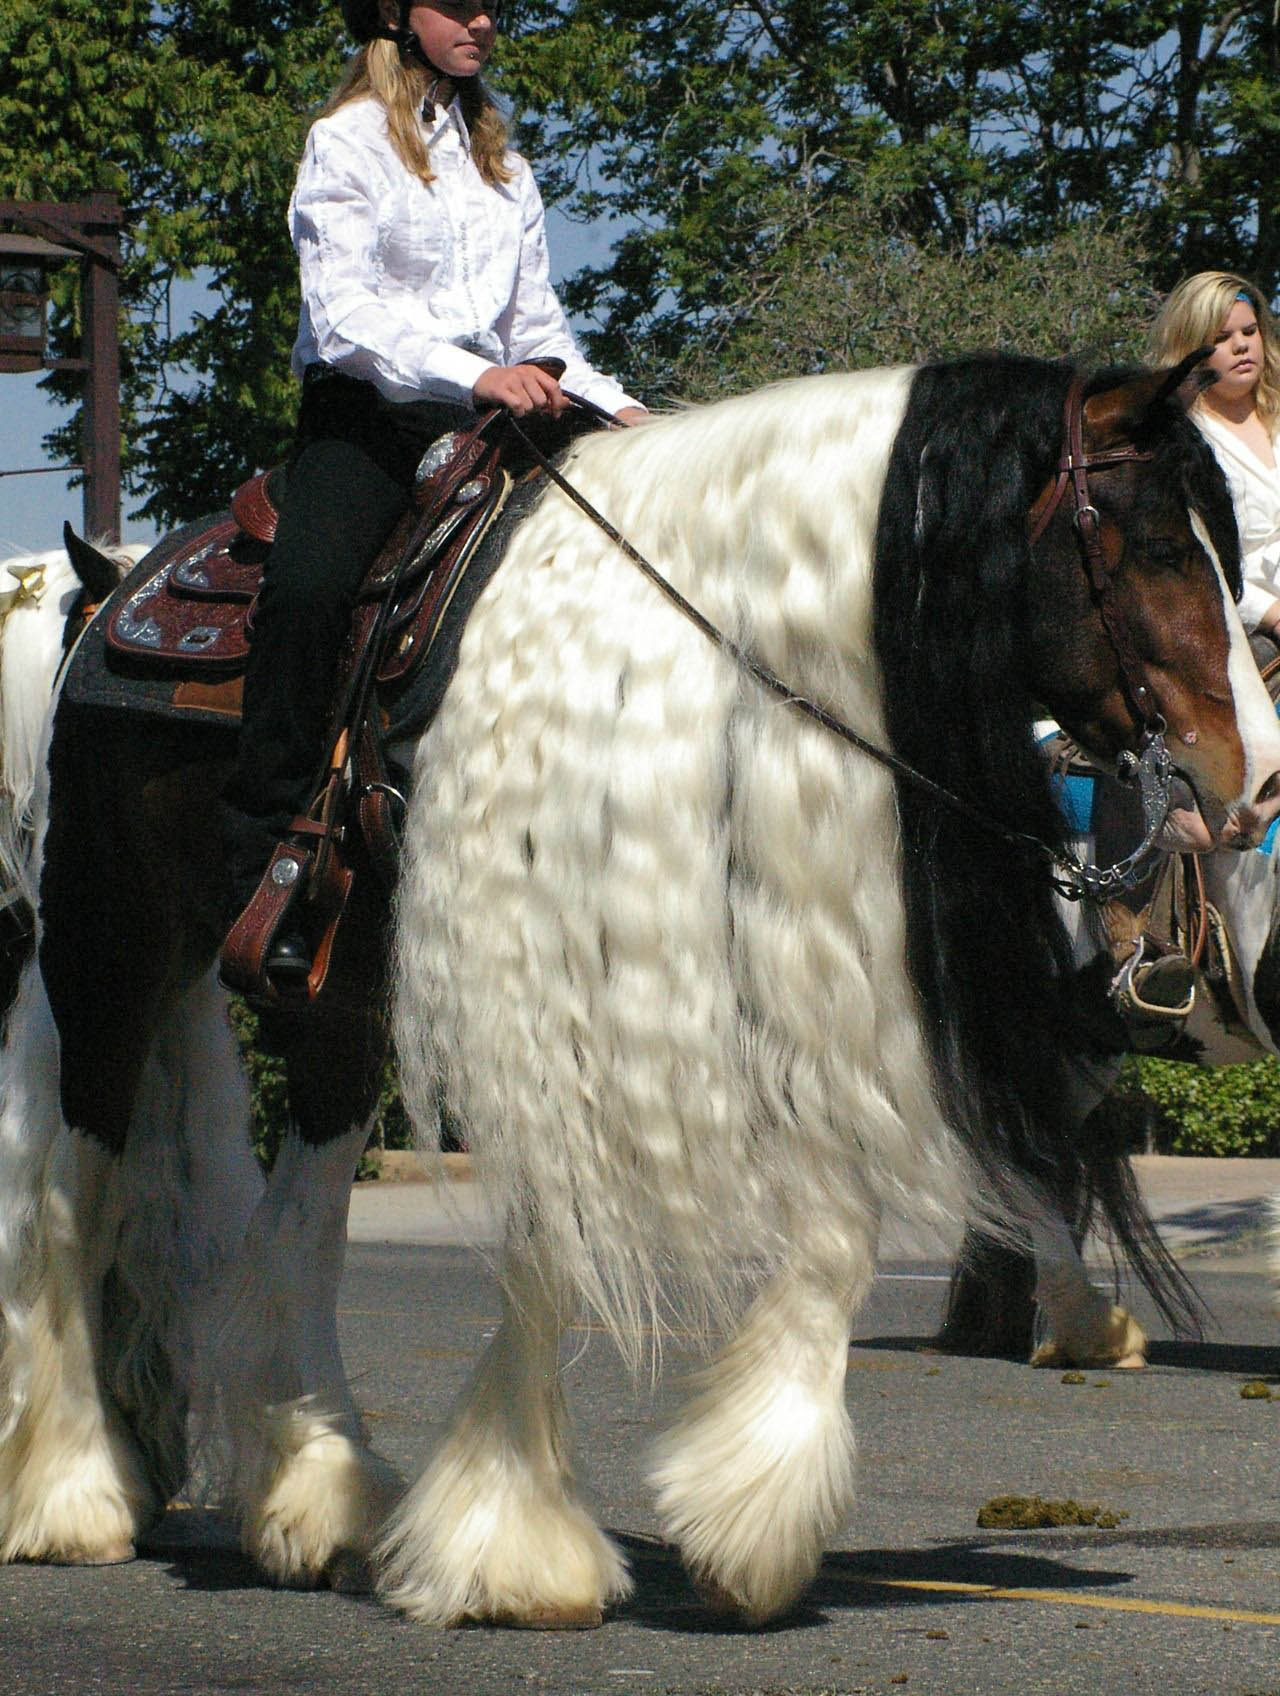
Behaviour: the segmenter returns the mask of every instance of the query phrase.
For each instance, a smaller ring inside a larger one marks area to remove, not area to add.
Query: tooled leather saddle
[[[272,942],[299,897],[316,947],[303,1001],[320,993],[353,881],[351,844],[358,832],[366,862],[388,889],[395,883],[403,776],[389,777],[385,750],[391,740],[422,730],[443,698],[466,615],[502,557],[506,536],[539,492],[537,466],[508,439],[507,414],[499,409],[431,444],[419,467],[410,506],[377,557],[361,586],[335,689],[328,758],[309,809],[295,820],[222,952],[222,981],[261,1005],[281,1007],[289,997],[264,971]],[[174,718],[235,726],[239,718],[254,603],[276,526],[284,470],[257,475],[235,492],[228,511],[184,528],[158,545],[112,595],[88,652],[79,653],[65,684],[74,698]],[[589,408],[557,425],[551,452],[598,421]]]

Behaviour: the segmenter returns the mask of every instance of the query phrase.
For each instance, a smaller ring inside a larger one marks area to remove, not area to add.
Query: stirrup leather
[[[331,825],[301,816],[293,821],[289,836],[278,845],[254,895],[230,931],[220,957],[219,981],[261,1010],[305,1006],[321,992],[328,974],[336,934],[355,876],[338,855]],[[274,943],[286,921],[295,922],[310,941],[315,943],[310,972],[303,984],[283,986],[269,975],[268,964]]]

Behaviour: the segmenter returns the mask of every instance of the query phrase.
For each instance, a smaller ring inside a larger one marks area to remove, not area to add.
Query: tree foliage
[[[1095,1112],[1102,1118],[1101,1134],[1130,1147],[1177,1155],[1225,1157],[1273,1157],[1280,1154],[1280,1062],[1270,1057],[1237,1065],[1203,1068],[1182,1062],[1129,1057],[1114,1090]]]
[[[1087,357],[1097,364],[1141,360],[1146,325],[1160,301],[1150,284],[1142,233],[1133,223],[1085,222],[1024,247],[989,239],[952,249],[936,237],[910,239],[893,222],[893,210],[858,194],[827,204],[822,213],[732,289],[702,333],[665,358],[658,349],[637,359],[637,385],[649,395],[710,399],[784,376],[917,361],[980,349],[1006,349],[1046,358]]]
[[[26,200],[74,200],[98,188],[118,194],[123,206],[122,377],[127,482],[148,517],[181,520],[220,503],[248,468],[275,461],[288,441],[297,398],[286,358],[297,318],[296,270],[283,219],[309,112],[333,83],[343,57],[337,7],[284,0],[181,0],[161,7],[142,0],[0,0],[0,194]],[[74,278],[60,274],[54,323],[55,352],[79,352]],[[176,325],[171,308],[173,285],[198,273],[210,284],[212,305],[190,324]],[[53,436],[48,445],[62,457],[78,458],[74,427]],[[78,379],[54,373],[45,382],[62,399],[78,398]]]
[[[999,246],[1041,250],[1074,224],[1141,217],[1147,232],[1150,283],[1162,292],[1187,270],[1224,265],[1252,273],[1269,293],[1280,283],[1280,228],[1277,224],[1280,23],[1273,5],[1150,0],[882,0],[851,8],[823,0],[788,0],[726,9],[694,0],[677,11],[636,0],[522,0],[506,82],[535,117],[529,144],[567,204],[588,218],[607,208],[633,220],[608,263],[580,273],[567,295],[599,325],[595,352],[621,367],[679,357],[688,339],[742,300],[754,277],[792,239],[794,207],[893,202],[893,230],[925,255]]]
[[[1270,0],[870,0],[854,8],[820,0],[717,6],[697,0],[678,7],[628,0],[511,0],[494,70],[547,196],[579,219],[612,219],[616,240],[607,260],[580,271],[564,291],[602,363],[663,393],[691,384],[707,391],[761,370],[810,368],[975,344],[1120,346],[1125,326],[1182,273],[1209,264],[1244,269],[1270,293],[1279,282],[1280,20]],[[296,398],[287,359],[296,317],[296,279],[283,216],[308,116],[335,79],[346,47],[335,0],[0,0],[0,194],[73,200],[98,187],[120,194],[126,214],[124,391],[128,485],[154,520],[183,520],[218,503],[244,470],[276,459],[287,444]],[[196,273],[212,285],[212,305],[190,325],[173,323],[173,283]],[[74,340],[74,292],[65,278],[56,323],[61,352]],[[54,374],[48,386],[69,399],[77,380]],[[67,431],[54,449],[76,456]]]

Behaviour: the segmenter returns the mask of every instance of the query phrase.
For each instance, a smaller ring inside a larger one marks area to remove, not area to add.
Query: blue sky
[[[0,558],[59,545],[63,522],[69,518],[78,531],[82,527],[82,491],[72,488],[70,476],[57,471],[38,475],[0,477]],[[66,414],[37,389],[40,373],[22,374],[0,373],[0,471],[53,465],[41,446],[43,437]],[[548,214],[548,232],[555,277],[560,280],[589,262],[598,262],[606,256],[610,237],[606,223],[585,227],[570,223],[552,208]],[[156,538],[153,525],[130,519],[126,496],[122,533],[124,541],[151,541]],[[193,301],[200,294],[198,284],[191,284]]]

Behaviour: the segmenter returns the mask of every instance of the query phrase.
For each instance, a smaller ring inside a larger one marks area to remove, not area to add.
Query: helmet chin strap
[[[400,11],[398,23],[393,25],[380,22],[370,33],[370,39],[384,39],[393,42],[400,50],[402,57],[415,61],[429,72],[433,79],[431,94],[434,102],[434,91],[439,81],[446,80],[455,86],[470,79],[448,76],[429,60],[418,37],[408,26],[408,19],[413,0],[400,0]]]

